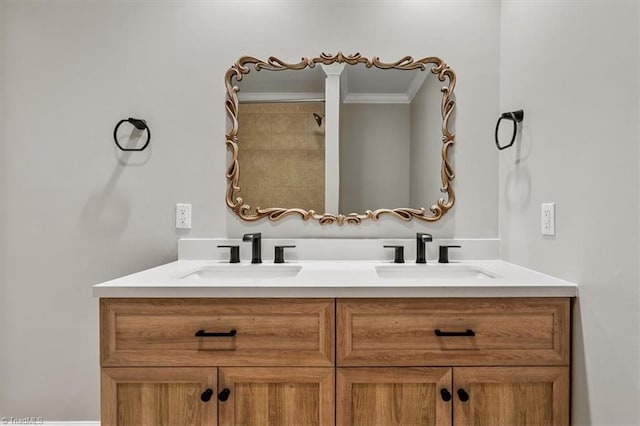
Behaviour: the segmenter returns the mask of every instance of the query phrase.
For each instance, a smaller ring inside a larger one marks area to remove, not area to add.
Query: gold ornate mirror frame
[[[226,135],[226,144],[231,153],[231,158],[226,174],[228,185],[226,196],[226,204],[245,221],[255,221],[266,217],[275,221],[289,215],[298,215],[304,220],[315,219],[321,224],[357,224],[366,219],[376,220],[384,214],[392,215],[406,221],[410,221],[414,218],[430,222],[439,220],[454,205],[455,199],[452,182],[455,176],[449,157],[449,152],[454,143],[454,134],[448,125],[456,103],[452,98],[456,80],[455,72],[442,60],[436,57],[427,57],[415,60],[410,55],[391,63],[382,62],[377,56],[370,59],[359,54],[345,55],[339,52],[335,55],[322,53],[319,57],[309,58],[302,57],[299,63],[287,63],[275,57],[270,57],[265,61],[249,56],[242,56],[225,74],[226,96],[226,110],[231,122],[231,128]],[[318,213],[313,210],[306,210],[299,208],[256,208],[255,213],[251,211],[251,206],[235,193],[241,190],[239,184],[240,169],[238,160],[239,144],[238,135],[239,125],[238,121],[239,103],[237,93],[239,89],[233,80],[239,81],[250,72],[248,65],[253,65],[257,71],[262,70],[278,71],[287,70],[300,70],[314,67],[318,63],[322,64],[345,63],[351,65],[362,63],[368,68],[375,67],[381,69],[416,70],[426,71],[427,65],[431,65],[430,71],[442,82],[447,81],[446,85],[441,88],[442,96],[441,108],[442,122],[442,141],[441,192],[446,194],[446,199],[441,197],[429,209],[430,214],[423,208],[406,208],[367,210],[363,214],[355,213],[345,214]]]

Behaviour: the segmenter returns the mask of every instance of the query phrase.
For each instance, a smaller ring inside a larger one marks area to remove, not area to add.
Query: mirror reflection
[[[441,95],[437,77],[428,72],[419,71],[367,69],[363,64],[345,68],[347,89],[343,91],[342,104],[340,110],[340,195],[339,209],[341,213],[360,212],[381,207],[426,206],[437,197],[441,184],[440,175],[442,139],[440,109]]]
[[[242,172],[240,176],[240,193],[254,208],[275,206],[287,208],[302,208],[319,212],[325,212],[325,197],[324,128],[322,121],[324,117],[324,75],[319,67],[298,71],[287,70],[280,72],[265,71],[257,72],[253,71],[238,84],[240,88],[238,96],[240,101],[238,118],[239,124],[238,138],[242,141],[239,153],[239,161]]]
[[[266,216],[276,219],[288,214],[298,214],[305,219],[314,218],[323,222],[356,223],[365,218],[374,218],[383,213],[390,213],[406,220],[416,217],[425,220],[436,220],[454,204],[450,184],[454,174],[446,158],[453,139],[446,124],[455,103],[450,98],[456,76],[439,58],[426,58],[416,61],[408,57],[394,64],[385,64],[376,59],[370,60],[359,56],[345,57],[340,55],[304,59],[299,64],[286,64],[272,57],[266,62],[245,56],[227,73],[228,107],[233,126],[227,136],[227,145],[238,153],[231,163],[228,174],[230,182],[226,203],[244,219],[251,220]],[[449,199],[439,198],[439,192],[445,192]]]

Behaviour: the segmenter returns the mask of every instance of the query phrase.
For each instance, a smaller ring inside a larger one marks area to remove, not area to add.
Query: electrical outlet
[[[541,231],[542,235],[553,236],[555,235],[555,203],[542,203],[541,206]]]
[[[191,229],[191,204],[176,204],[176,229]]]

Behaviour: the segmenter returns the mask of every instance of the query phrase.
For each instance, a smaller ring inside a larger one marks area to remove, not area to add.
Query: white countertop
[[[342,298],[369,297],[375,298],[402,297],[576,297],[578,292],[577,285],[569,282],[516,265],[499,260],[457,261],[446,264],[429,263],[425,265],[403,264],[397,267],[425,268],[425,275],[418,278],[381,278],[376,272],[376,266],[395,265],[387,261],[295,261],[286,263],[287,266],[301,266],[300,272],[294,277],[262,278],[238,278],[232,275],[225,278],[213,276],[203,277],[186,277],[192,272],[208,266],[217,267],[224,265],[228,268],[253,268],[260,271],[279,266],[267,261],[259,265],[241,264],[232,265],[219,260],[180,260],[93,286],[93,297],[109,298],[132,297],[185,297],[190,298],[225,297],[242,298],[247,297]],[[429,276],[431,267],[434,272],[438,268],[473,268],[486,272],[491,276],[483,278],[463,277],[435,278]]]

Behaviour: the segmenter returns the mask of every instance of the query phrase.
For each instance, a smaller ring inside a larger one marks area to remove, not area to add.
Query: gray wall
[[[574,310],[573,357],[573,423],[581,425],[640,424],[638,405],[640,399],[639,354],[638,215],[638,100],[638,2],[612,1],[608,2],[503,2],[502,15],[501,85],[501,110],[508,111],[524,107],[525,113],[524,129],[518,146],[500,153],[500,231],[503,259],[536,269],[579,283],[580,296]],[[540,206],[541,202],[556,202],[556,237],[543,237],[540,233]]]
[[[500,4],[492,1],[446,2],[399,2],[353,3],[260,2],[24,1],[6,1],[0,27],[4,33],[6,71],[0,82],[0,106],[3,110],[1,199],[4,218],[0,223],[2,274],[0,374],[0,416],[44,416],[49,420],[97,419],[99,414],[98,323],[97,301],[90,296],[93,284],[175,259],[177,237],[234,237],[253,229],[271,237],[294,236],[410,237],[415,231],[431,231],[438,237],[498,237],[498,158],[491,146],[494,119],[498,111]],[[437,224],[405,223],[389,218],[359,226],[325,227],[291,218],[277,223],[243,223],[225,207],[225,119],[223,75],[240,55],[277,56],[287,60],[341,50],[394,60],[406,55],[443,57],[458,74],[455,164],[457,201],[453,211]],[[126,156],[115,150],[111,135],[115,122],[130,115],[145,118],[154,132],[149,151]],[[193,230],[181,233],[174,230],[174,209],[177,202],[193,203]],[[246,25],[260,21],[270,25]]]
[[[342,103],[340,109],[340,188],[339,207],[340,213],[346,214],[354,212],[359,213],[369,210],[384,208],[410,207],[409,198],[410,135],[410,111],[409,104],[356,104]]]

